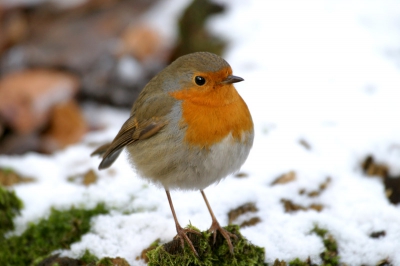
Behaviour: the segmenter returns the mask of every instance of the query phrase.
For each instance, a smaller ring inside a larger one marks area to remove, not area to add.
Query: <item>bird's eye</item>
[[[195,79],[195,83],[200,86],[204,85],[206,81],[204,77],[200,76],[196,76]]]

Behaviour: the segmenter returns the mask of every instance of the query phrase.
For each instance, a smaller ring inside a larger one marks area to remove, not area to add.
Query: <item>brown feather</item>
[[[90,156],[94,156],[96,155],[103,156],[104,154],[110,146],[111,144],[112,143],[107,143],[105,144],[104,144],[99,147],[94,151],[92,152]]]
[[[153,118],[142,123],[138,123],[137,119],[132,115],[123,125],[117,135],[114,139],[111,144],[106,144],[102,146],[95,150],[92,154],[103,154],[103,158],[99,166],[99,170],[107,168],[112,165],[122,151],[124,147],[131,144],[136,141],[146,139],[152,136],[158,132],[166,123],[155,118]]]

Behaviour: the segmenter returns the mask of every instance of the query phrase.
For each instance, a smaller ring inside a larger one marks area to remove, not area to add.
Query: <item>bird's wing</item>
[[[117,135],[111,143],[103,145],[94,151],[91,155],[100,155],[103,159],[99,166],[99,169],[105,169],[112,165],[119,155],[125,146],[129,145],[136,141],[141,141],[151,137],[161,130],[168,122],[165,118],[171,110],[174,103],[174,99],[168,95],[165,95],[161,89],[153,90],[148,90],[145,88],[140,94],[131,111],[131,115],[121,128]]]
[[[147,139],[155,134],[166,125],[166,122],[156,118],[151,118],[147,120],[140,122],[137,121],[136,117],[131,116],[123,125],[117,135],[111,143],[103,145],[94,151],[91,155],[102,155],[103,158],[99,166],[99,169],[103,169],[107,168],[112,165],[119,155],[125,146],[129,145],[136,141]]]

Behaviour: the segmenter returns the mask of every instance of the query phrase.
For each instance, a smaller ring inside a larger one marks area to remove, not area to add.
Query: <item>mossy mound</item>
[[[237,239],[231,239],[234,246],[234,254],[232,255],[229,250],[226,240],[218,232],[216,242],[217,243],[213,244],[213,235],[207,231],[203,232],[199,235],[192,233],[187,233],[199,255],[198,258],[186,243],[184,249],[182,249],[180,240],[176,239],[163,245],[158,246],[157,248],[148,252],[147,255],[149,259],[148,266],[170,265],[172,266],[176,265],[197,266],[231,266],[235,265],[237,266],[268,265],[264,263],[265,257],[265,249],[252,244],[240,234],[238,225],[230,225],[224,228],[237,236]],[[190,228],[199,231],[198,229],[190,226]]]
[[[88,232],[90,228],[90,221],[92,217],[100,214],[104,214],[108,212],[103,204],[98,204],[95,208],[87,210],[73,207],[67,210],[60,210],[52,209],[48,218],[39,220],[39,222],[30,224],[23,234],[19,236],[12,236],[8,238],[0,237],[0,265],[4,266],[11,265],[34,265],[41,261],[44,257],[49,255],[53,251],[59,249],[68,249],[72,243],[79,241],[82,235]]]

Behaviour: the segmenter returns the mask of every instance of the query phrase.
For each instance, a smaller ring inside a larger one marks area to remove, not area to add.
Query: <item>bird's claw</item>
[[[197,257],[199,256],[198,253],[194,247],[192,242],[187,235],[187,233],[193,233],[199,235],[201,235],[201,233],[197,231],[192,229],[179,227],[177,225],[177,235],[173,238],[175,239],[179,238],[180,239],[182,248],[184,248],[184,244],[185,240],[186,242]]]
[[[216,240],[217,232],[218,230],[221,234],[226,240],[231,254],[233,254],[234,248],[230,238],[238,239],[237,238],[237,236],[235,234],[231,233],[219,225],[218,221],[214,220],[216,221],[213,221],[211,226],[209,229],[209,233],[210,231],[213,235],[213,244],[215,244]]]

